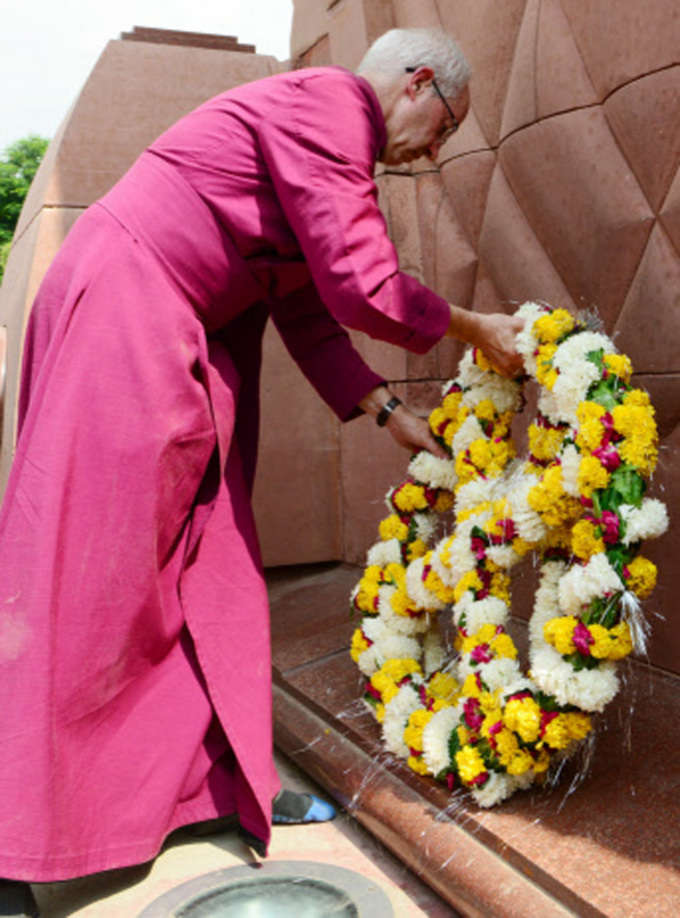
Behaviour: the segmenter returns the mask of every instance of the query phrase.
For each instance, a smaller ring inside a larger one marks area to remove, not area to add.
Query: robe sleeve
[[[380,117],[357,76],[341,71],[330,71],[305,78],[303,70],[299,81],[292,87],[290,102],[259,123],[258,134],[261,149],[280,203],[301,248],[322,301],[338,322],[374,337],[419,353],[427,352],[444,334],[450,321],[449,304],[413,278],[399,271],[397,254],[388,236],[386,224],[378,205],[373,173],[376,156],[376,117]]]
[[[318,393],[342,421],[347,421],[361,414],[358,404],[371,390],[385,382],[384,378],[373,372],[365,363],[354,348],[346,332],[327,311],[312,283],[271,303],[271,317],[289,352]]]

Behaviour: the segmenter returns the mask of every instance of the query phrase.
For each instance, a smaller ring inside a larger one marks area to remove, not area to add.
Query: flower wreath
[[[517,313],[527,321],[516,342],[528,376],[540,384],[538,411],[528,430],[529,459],[517,460],[510,432],[512,418],[522,405],[522,384],[496,374],[480,350],[469,350],[462,359],[458,377],[444,386],[442,403],[429,416],[431,431],[452,457],[444,460],[423,451],[411,459],[406,480],[387,494],[388,516],[379,525],[380,540],[369,551],[365,570],[351,597],[352,607],[364,617],[352,637],[351,656],[368,680],[363,698],[381,724],[384,745],[418,773],[471,789],[477,804],[490,807],[545,776],[549,768],[574,752],[593,729],[591,713],[600,712],[619,690],[615,664],[634,650],[644,652],[648,628],[638,603],[655,587],[656,566],[639,554],[641,540],[661,535],[669,525],[664,503],[643,496],[657,457],[657,430],[648,393],[630,386],[631,364],[591,322],[542,304],[525,303]],[[515,645],[506,628],[510,603],[508,571],[530,551],[540,554],[540,578],[530,624],[530,673],[522,674]],[[452,607],[456,657],[447,660],[436,613]],[[455,505],[455,530],[428,548],[434,536],[436,515]]]

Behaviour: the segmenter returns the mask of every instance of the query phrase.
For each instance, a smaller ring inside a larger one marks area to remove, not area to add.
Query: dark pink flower
[[[449,790],[452,791],[455,785],[455,775],[452,771],[446,774],[446,783]]]
[[[606,510],[602,513],[601,522],[603,529],[603,539],[606,544],[616,544],[619,539],[619,529],[620,521],[618,515],[614,512]]]
[[[464,718],[467,725],[470,729],[476,731],[480,729],[484,719],[483,715],[479,712],[479,699],[467,697],[464,703]]]
[[[471,659],[477,663],[487,663],[491,661],[493,657],[488,644],[484,643],[475,646],[471,653]]]
[[[590,655],[589,646],[595,641],[589,630],[582,622],[579,622],[574,629],[572,640],[579,653],[588,656]]]
[[[621,459],[615,447],[608,443],[606,446],[602,446],[597,449],[593,450],[592,454],[597,458],[607,470],[614,471],[621,463]]]
[[[483,539],[475,535],[471,540],[470,544],[471,550],[477,560],[482,560],[486,554],[486,545]]]

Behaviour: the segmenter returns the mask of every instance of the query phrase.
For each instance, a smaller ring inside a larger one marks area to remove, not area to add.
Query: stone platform
[[[480,810],[464,792],[450,793],[430,779],[420,777],[380,749],[378,726],[360,701],[361,678],[346,649],[356,622],[349,617],[348,595],[360,572],[350,565],[330,564],[270,569],[268,576],[272,613],[275,731],[275,744],[332,794],[352,815],[463,915],[520,918],[577,915],[583,918],[606,915],[621,918],[670,918],[680,913],[680,768],[677,727],[680,717],[679,679],[635,661],[624,665],[625,687],[599,720],[596,746],[583,783],[578,783],[576,768],[564,773],[557,788],[524,791],[494,810]],[[513,635],[521,645],[525,624],[515,621]]]

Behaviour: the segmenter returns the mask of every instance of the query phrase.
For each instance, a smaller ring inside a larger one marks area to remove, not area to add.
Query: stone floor
[[[155,900],[180,884],[210,872],[249,865],[255,870],[263,863],[238,839],[235,830],[223,831],[197,838],[181,829],[171,837],[159,857],[151,864],[123,870],[116,870],[62,883],[34,885],[33,889],[41,911],[41,918],[135,918]],[[274,827],[269,856],[264,864],[292,861],[311,861],[318,864],[328,864],[356,872],[379,886],[389,899],[396,918],[455,918],[456,912],[349,816],[341,811],[334,821],[318,825]],[[286,787],[324,794],[321,789],[285,757],[278,753],[277,768]],[[370,914],[360,918],[374,918]]]
[[[349,812],[464,915],[520,917],[560,915],[673,918],[680,913],[680,763],[677,728],[680,717],[680,681],[640,663],[628,663],[624,669],[625,688],[600,718],[595,751],[582,784],[576,780],[577,770],[565,773],[556,789],[524,792],[494,810],[479,810],[465,794],[450,795],[433,781],[418,776],[380,751],[377,726],[359,701],[360,677],[346,650],[355,622],[350,620],[347,597],[358,576],[358,569],[342,564],[270,570],[276,744],[348,808]],[[522,624],[516,623],[516,639],[522,641]]]

